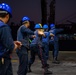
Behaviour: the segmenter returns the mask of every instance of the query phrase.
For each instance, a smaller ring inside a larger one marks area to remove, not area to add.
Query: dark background
[[[60,38],[59,42],[59,46],[60,50],[76,50],[76,0],[56,0],[55,7],[55,20],[56,28],[63,28],[64,30],[63,32],[59,33],[59,38]],[[36,23],[41,23],[42,21],[42,13],[41,4],[41,0],[11,0],[13,1],[9,0],[0,0],[0,3],[4,2],[10,5],[12,9],[13,18],[11,19],[9,24],[12,30],[12,35],[14,40],[16,40],[17,35],[17,31],[18,29],[21,25],[21,20],[23,16],[29,16],[31,20],[31,25],[30,27],[33,31],[34,29],[35,22]],[[46,0],[47,4],[47,17],[49,17],[50,13],[50,9],[49,4],[50,6],[51,1],[54,1],[52,0]]]

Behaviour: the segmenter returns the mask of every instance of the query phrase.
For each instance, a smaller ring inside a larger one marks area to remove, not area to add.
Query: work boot
[[[46,64],[46,67],[49,68],[50,68],[49,64]],[[41,67],[44,68],[44,66]]]
[[[47,68],[44,73],[44,75],[52,74],[52,71],[49,71]]]
[[[50,68],[50,65],[48,64],[45,65],[47,66],[45,67]]]
[[[28,73],[32,72],[32,70],[30,69],[28,69]]]
[[[49,66],[49,64],[47,64],[45,65]]]
[[[28,72],[32,72],[31,67],[31,65],[29,65],[28,68]]]
[[[60,63],[57,59],[56,57],[54,58],[52,63],[56,64],[60,64]]]

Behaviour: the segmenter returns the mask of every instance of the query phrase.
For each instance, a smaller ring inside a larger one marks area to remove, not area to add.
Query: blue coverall
[[[43,47],[46,59],[47,61],[49,57],[49,42],[50,32],[46,31],[43,33],[47,36],[46,37],[42,37],[42,39]]]
[[[43,68],[47,67],[46,63],[47,65],[44,53],[42,47],[43,47],[42,44],[42,40],[41,42],[42,39],[40,35],[39,37],[37,30],[35,34],[36,35],[36,39],[35,37],[34,40],[33,39],[30,45],[31,53],[29,64],[30,68],[33,63],[34,63],[36,54],[37,54],[39,58],[41,61]]]
[[[0,58],[0,75],[13,75],[12,68],[11,60],[10,55],[12,52],[14,48],[14,45],[13,40],[11,34],[11,30],[8,25],[3,22],[0,20],[0,55],[2,51],[3,52],[5,53],[3,54],[2,58]],[[1,59],[3,58],[4,58],[4,64],[1,63]]]
[[[59,29],[53,28],[55,29],[51,29],[49,32],[55,35],[53,36],[55,37],[51,37],[50,40],[50,44],[53,44],[54,46],[53,53],[53,57],[54,59],[55,57],[56,61],[58,56],[59,50],[58,38],[57,33],[61,32],[62,30],[63,32],[63,29]]]
[[[17,50],[17,54],[19,58],[19,62],[18,75],[26,75],[28,70],[27,66],[28,68],[28,56],[29,42],[29,35],[33,35],[35,33],[28,28],[25,28],[27,27],[23,25],[18,29],[17,36],[17,40],[21,42],[22,44],[22,46],[20,50]]]

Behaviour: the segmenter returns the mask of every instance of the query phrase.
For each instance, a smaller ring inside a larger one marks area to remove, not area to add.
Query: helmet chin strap
[[[53,29],[55,29],[55,27],[50,28]]]

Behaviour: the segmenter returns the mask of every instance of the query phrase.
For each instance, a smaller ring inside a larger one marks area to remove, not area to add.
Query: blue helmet
[[[50,28],[53,29],[55,28],[55,24],[50,24]]]
[[[37,29],[42,29],[42,25],[40,24],[36,24],[34,28]]]
[[[30,21],[30,18],[28,16],[24,16],[22,19],[22,22],[26,21]]]
[[[0,9],[1,11],[5,11],[9,13],[12,18],[12,12],[11,8],[8,4],[4,3],[3,3],[1,4],[0,5]]]
[[[43,29],[48,29],[48,25],[46,24],[44,24],[43,27]]]

